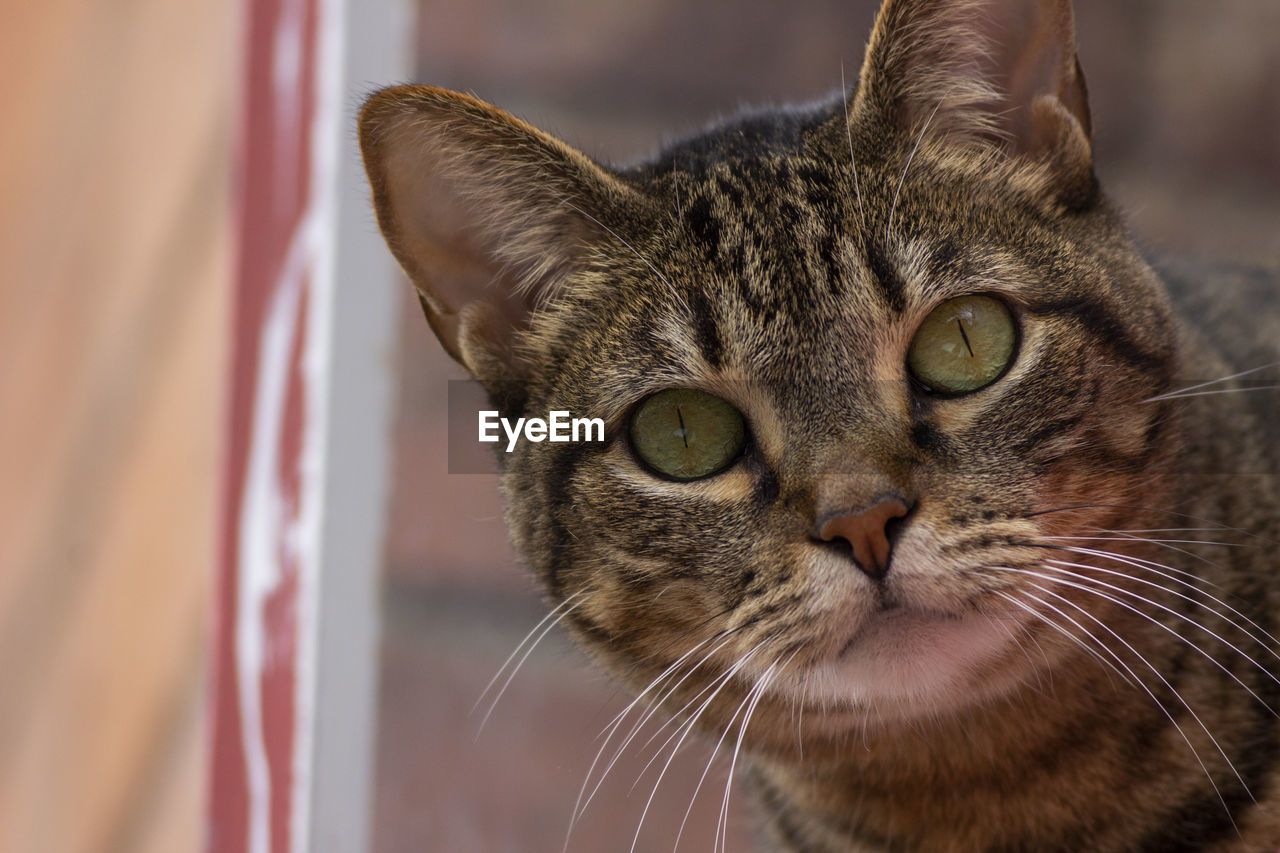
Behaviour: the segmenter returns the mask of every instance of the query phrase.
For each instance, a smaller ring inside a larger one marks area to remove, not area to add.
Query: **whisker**
[[[687,316],[691,318],[695,316],[688,304],[671,283],[655,266],[618,233],[595,217],[568,201],[563,199],[562,203],[575,211],[580,215],[590,220],[608,233],[642,262],[662,281],[672,295],[683,307]]]
[[[1195,544],[1220,547],[1243,547],[1241,543],[1228,543],[1209,540],[1187,539],[1160,539],[1138,536],[1043,536],[1039,538],[1050,540],[1088,541],[1109,541],[1146,542],[1154,544]]]
[[[1280,654],[1275,649],[1280,643],[1277,638],[1248,616],[1220,598],[1194,584],[1174,575],[1186,575],[1218,589],[1217,585],[1199,578],[1193,574],[1181,571],[1165,565],[1097,549],[1077,548],[1068,550],[1099,557],[1149,572],[1201,595],[1222,607],[1257,631],[1261,636],[1256,635],[1234,619],[1200,602],[1195,603],[1223,619],[1269,651],[1274,656],[1280,659]],[[1152,586],[1181,597],[1185,597],[1173,590],[1127,573],[1090,565],[1093,570]],[[1166,569],[1174,574],[1166,573],[1160,569]],[[1077,568],[1082,566],[1073,563]]]
[[[1110,530],[1103,528],[1099,528],[1105,532],[1136,534],[1145,533],[1170,533],[1193,532],[1206,532],[1226,529],[1231,530],[1237,529],[1221,526],[1215,527],[1188,527],[1166,528],[1127,528]]]
[[[756,684],[753,684],[751,689],[747,692],[725,725],[724,730],[713,751],[712,756],[714,758],[739,716],[750,703],[754,695]],[[715,853],[720,850],[721,842],[721,825],[724,809],[724,800],[722,800],[721,811],[717,818],[712,850]],[[732,763],[726,775],[726,791],[731,787],[733,779],[733,768]],[[736,758],[736,747],[734,754]],[[692,807],[693,799],[690,804]]]
[[[1138,674],[1126,663],[1122,660],[1120,656],[1105,645],[1100,643],[1104,651],[1112,657],[1121,666],[1132,675],[1134,680],[1143,691],[1143,692],[1147,694],[1160,710],[1166,716],[1170,723],[1182,738],[1197,764],[1200,767],[1213,790],[1226,812],[1226,815],[1231,822],[1231,825],[1235,826],[1235,821],[1233,817],[1231,817],[1231,810],[1226,803],[1226,798],[1222,797],[1222,793],[1217,786],[1216,781],[1213,781],[1213,776],[1206,766],[1204,766],[1204,762],[1196,749],[1181,726],[1177,724],[1179,721],[1174,719],[1174,715],[1156,697],[1156,694],[1151,692],[1151,688],[1144,684],[1142,680],[1138,678]],[[1069,598],[1064,597],[1050,589],[1047,589],[1036,583],[1032,583],[1032,587],[1035,587],[1045,593],[1072,607],[1095,622],[1110,634],[1122,643],[1124,643],[1124,646],[1137,657],[1139,661],[1146,663],[1148,669],[1155,673],[1156,677],[1161,680],[1170,691],[1187,710],[1192,716],[1192,719],[1196,720],[1204,731],[1205,733],[1221,754],[1222,748],[1217,745],[1217,740],[1213,739],[1213,736],[1196,714],[1179,693],[1165,679],[1165,676],[1160,674],[1160,673],[1147,659],[1140,654],[1122,638],[1112,630],[1086,610],[1078,605]],[[1230,758],[1227,758],[1225,753],[1221,755],[1234,773],[1235,767],[1231,763]],[[1028,592],[1028,596],[1042,603],[1047,603],[1042,601],[1042,599],[1037,596],[1033,596]],[[1074,625],[1079,626],[1079,623],[1072,619]],[[1248,786],[1245,786],[1245,790],[1248,790]],[[1244,784],[1243,779],[1240,784]],[[1239,774],[1235,776],[1239,778]]]
[[[1195,397],[1256,391],[1280,389],[1280,385],[1264,385],[1262,386],[1252,386],[1237,388],[1210,390],[1187,393],[1174,393],[1142,401],[1140,402],[1155,402],[1165,400],[1175,400]]]
[[[996,594],[1058,631],[1084,652],[1088,653],[1108,668],[1124,681],[1132,686],[1137,686],[1132,679],[1094,649],[1084,642],[1082,638],[1073,634],[1064,627],[1046,617],[1013,596],[997,589]],[[1069,616],[1056,607],[1031,595],[1035,600],[1057,613],[1080,629],[1084,636],[1105,650],[1105,645],[1094,635]]]
[[[1154,402],[1166,399],[1171,399],[1181,396],[1192,396],[1185,393],[1235,379],[1277,366],[1280,362],[1273,362],[1239,372],[1227,376],[1189,386],[1175,391],[1145,399],[1141,402]],[[1268,386],[1273,388],[1278,386]]]
[[[643,807],[633,838],[631,849],[633,853],[649,810],[663,779],[668,769],[681,749],[689,734],[691,734],[701,716],[737,672],[737,668],[731,668],[716,678],[708,687],[715,687],[711,693],[688,719],[680,723],[673,734],[678,736],[660,770]],[[646,772],[656,758],[661,756],[662,750],[671,742],[667,739],[641,773]],[[677,834],[676,846],[680,840]],[[698,794],[695,788],[694,797]],[[635,784],[639,782],[638,777]]]
[[[1149,570],[1173,580],[1173,575],[1181,576],[1181,582],[1190,587],[1200,591],[1200,585],[1221,589],[1219,585],[1193,572],[1144,558],[1101,549],[1095,549],[1082,546],[1057,545],[1045,543],[1026,542],[1026,546],[1070,553],[1090,554],[1137,568]],[[1194,558],[1206,564],[1221,568],[1218,563],[1186,551],[1186,556]]]
[[[1083,553],[1090,554],[1117,561],[1135,568],[1144,570],[1203,596],[1226,610],[1233,616],[1242,620],[1250,627],[1256,630],[1260,636],[1255,634],[1230,616],[1173,590],[1151,581],[1124,572],[1111,570],[1096,566],[1088,566],[1097,571],[1133,580],[1140,583],[1158,588],[1184,599],[1191,600],[1197,605],[1223,619],[1280,659],[1280,653],[1275,652],[1275,647],[1280,645],[1280,640],[1244,613],[1217,596],[1183,579],[1161,571],[1150,564],[1136,564],[1128,563],[1123,555],[1091,549],[1081,549]],[[1216,588],[1217,584],[1208,584]]]
[[[763,640],[742,656],[730,667],[716,679],[712,683],[717,685],[712,693],[707,697],[690,718],[677,729],[683,731],[664,764],[651,791],[640,816],[630,850],[634,853],[643,824],[658,789],[665,774],[690,732],[691,733],[702,714],[710,705],[726,685],[748,664],[750,660],[763,646],[767,640]],[[696,799],[697,788],[693,794]]]
[[[696,784],[678,830],[673,851],[677,848],[681,839],[697,797],[706,779],[733,722],[737,715],[736,710],[713,748],[706,764]],[[775,637],[768,637],[759,644],[748,654],[753,654],[761,649],[765,643],[771,641]],[[687,725],[692,726],[705,707],[704,705]],[[742,710],[740,705],[738,711]]]
[[[678,722],[682,716],[718,683],[714,680],[696,693],[689,701],[672,715],[670,719],[660,726],[657,732],[650,736],[640,748],[647,749],[669,726],[676,725],[676,730],[671,733],[656,750],[654,755],[641,771],[635,784],[639,783],[640,779],[653,763],[661,756],[662,752],[679,734],[680,726]],[[659,700],[637,727],[643,725],[656,711],[660,704],[679,686],[678,683]],[[719,648],[709,654],[714,654]],[[624,742],[623,749],[627,746]]]
[[[661,704],[680,684],[728,643],[733,632],[729,631],[711,637],[695,645],[662,672],[617,715],[602,734],[603,742],[588,770],[572,813],[565,843],[567,849],[568,842],[576,823],[594,798],[631,740]],[[602,757],[626,718],[644,699],[653,689],[667,680],[693,655],[706,644],[718,640],[718,644],[708,652],[682,676],[680,680],[650,706],[646,711],[641,721],[633,727],[601,773],[595,785],[587,795],[592,776]]]
[[[1032,582],[1031,586],[1060,600],[1100,626],[1123,645],[1162,682],[1204,732],[1252,800],[1252,795],[1247,785],[1213,734],[1182,696],[1148,660],[1120,635],[1085,609],[1068,598]],[[1197,762],[1201,767],[1223,806],[1228,819],[1237,830],[1231,811],[1216,783],[1186,734],[1168,710],[1159,701],[1147,686],[1139,681],[1140,685],[1171,722],[1187,744]],[[1109,653],[1128,671],[1136,677],[1132,670],[1109,648]]]
[[[799,697],[793,699],[793,709],[795,709],[797,745],[798,758],[802,764],[804,760],[804,751],[803,726],[805,709],[808,702],[809,686],[809,678],[801,678]]]
[[[998,619],[989,614],[985,614],[988,624],[1003,632],[1008,642],[1017,646],[1026,658],[1031,676],[1021,679],[1023,685],[1044,695],[1046,689],[1045,678],[1049,678],[1049,688],[1052,689],[1052,667],[1047,654],[1033,633],[1024,629],[1016,629],[1003,619]],[[1034,646],[1044,664],[1044,667],[1036,666],[1031,652],[1026,645],[1028,641]],[[1030,680],[1032,676],[1035,680],[1034,686]]]
[[[1041,540],[1078,541],[1108,541],[1141,542],[1155,545],[1161,548],[1181,554],[1204,564],[1221,568],[1218,563],[1177,544],[1190,544],[1213,545],[1224,547],[1243,547],[1238,543],[1213,542],[1205,540],[1163,540],[1134,535],[1112,537],[1098,537],[1040,536]],[[1194,573],[1151,561],[1146,561],[1177,573],[1183,574],[1201,583],[1216,587],[1219,586]],[[1072,547],[1067,550],[1088,550],[1082,548]]]
[[[720,819],[717,825],[716,840],[720,842],[721,851],[727,852],[729,803],[736,766],[742,744],[745,739],[747,727],[761,698],[771,682],[779,662],[774,660],[748,693],[750,700],[742,719],[731,760],[720,811]],[[717,845],[713,843],[713,852]]]
[[[950,95],[951,91],[947,91],[939,100],[918,133],[913,147],[906,161],[895,191],[885,229],[885,238],[888,242],[892,229],[892,225],[901,191],[911,165],[930,125],[942,105]]]
[[[482,703],[500,677],[520,652],[522,647],[527,647],[510,672],[490,704],[477,729],[476,738],[478,739],[486,723],[517,673],[534,649],[549,632],[584,600],[586,590],[581,590],[567,598],[544,616],[520,642],[491,679],[477,699],[471,710],[472,715]],[[530,644],[530,637],[538,636]]]
[[[864,232],[867,227],[859,183],[858,168],[854,152],[848,102],[848,93],[845,80],[845,68],[842,60],[841,65],[841,87],[844,104],[845,123],[846,127],[855,192],[858,205],[860,219]]]
[[[1017,570],[1024,573],[1069,586],[1093,594],[1127,609],[1166,631],[1197,652],[1229,676],[1274,715],[1276,711],[1247,685],[1215,658],[1197,645],[1143,611],[1100,590],[1085,586],[1053,576],[1027,570]],[[1203,631],[1227,646],[1278,684],[1279,680],[1249,655],[1227,640],[1195,620],[1139,594],[1088,576],[1056,567],[1057,572],[1121,593],[1158,608]]]
[[[1234,533],[1264,541],[1271,541],[1246,529],[1218,523],[1212,519],[1171,510],[1128,504],[1096,503],[1098,504],[1078,504],[1033,511],[1022,514],[1020,518],[1029,519],[1045,515],[1063,512],[1096,509],[1111,509],[1130,510],[1141,513],[1151,513],[1186,519],[1211,525],[1211,527],[1193,529],[1204,531],[1210,530]]]

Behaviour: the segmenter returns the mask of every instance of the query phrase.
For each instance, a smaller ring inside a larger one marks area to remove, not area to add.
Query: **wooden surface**
[[[0,41],[6,72],[0,79],[0,350],[0,850],[30,853],[86,851],[182,851],[199,849],[203,803],[205,650],[226,334],[230,115],[236,87],[237,3],[140,0],[127,4],[50,0],[6,7]]]

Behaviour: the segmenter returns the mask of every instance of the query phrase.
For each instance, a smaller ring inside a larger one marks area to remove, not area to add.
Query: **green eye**
[[[932,311],[917,330],[908,350],[907,363],[912,375],[930,391],[945,394],[963,394],[978,390],[990,384],[1002,375],[1013,357],[1017,335],[1014,319],[1004,303],[990,296],[970,295],[947,300]]]
[[[691,480],[706,477],[724,470],[740,455],[746,443],[746,427],[741,413],[725,400],[698,390],[673,389],[654,394],[643,401],[631,417],[630,428],[631,443],[642,461],[657,473],[679,480]]]

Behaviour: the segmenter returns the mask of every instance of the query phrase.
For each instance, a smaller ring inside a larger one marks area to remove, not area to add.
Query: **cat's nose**
[[[879,580],[888,567],[891,547],[888,529],[891,521],[906,516],[910,508],[901,500],[889,497],[881,499],[870,507],[856,512],[842,513],[831,516],[824,520],[819,531],[820,538],[826,542],[845,541],[851,546],[854,559],[860,569],[874,580]]]

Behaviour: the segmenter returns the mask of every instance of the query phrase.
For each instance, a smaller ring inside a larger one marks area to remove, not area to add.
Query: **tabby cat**
[[[724,746],[752,794],[764,849],[799,851],[1274,851],[1280,843],[1280,674],[1276,393],[1252,387],[1280,361],[1276,273],[1147,261],[1095,179],[1090,118],[1069,0],[886,0],[855,87],[825,104],[740,115],[626,169],[610,170],[493,106],[463,94],[417,85],[382,90],[363,107],[359,133],[379,222],[441,342],[511,418],[564,410],[605,419],[605,442],[528,442],[500,455],[510,535],[564,623],[607,669],[672,718],[671,751],[693,730]],[[608,732],[616,745],[633,723],[620,721]]]

